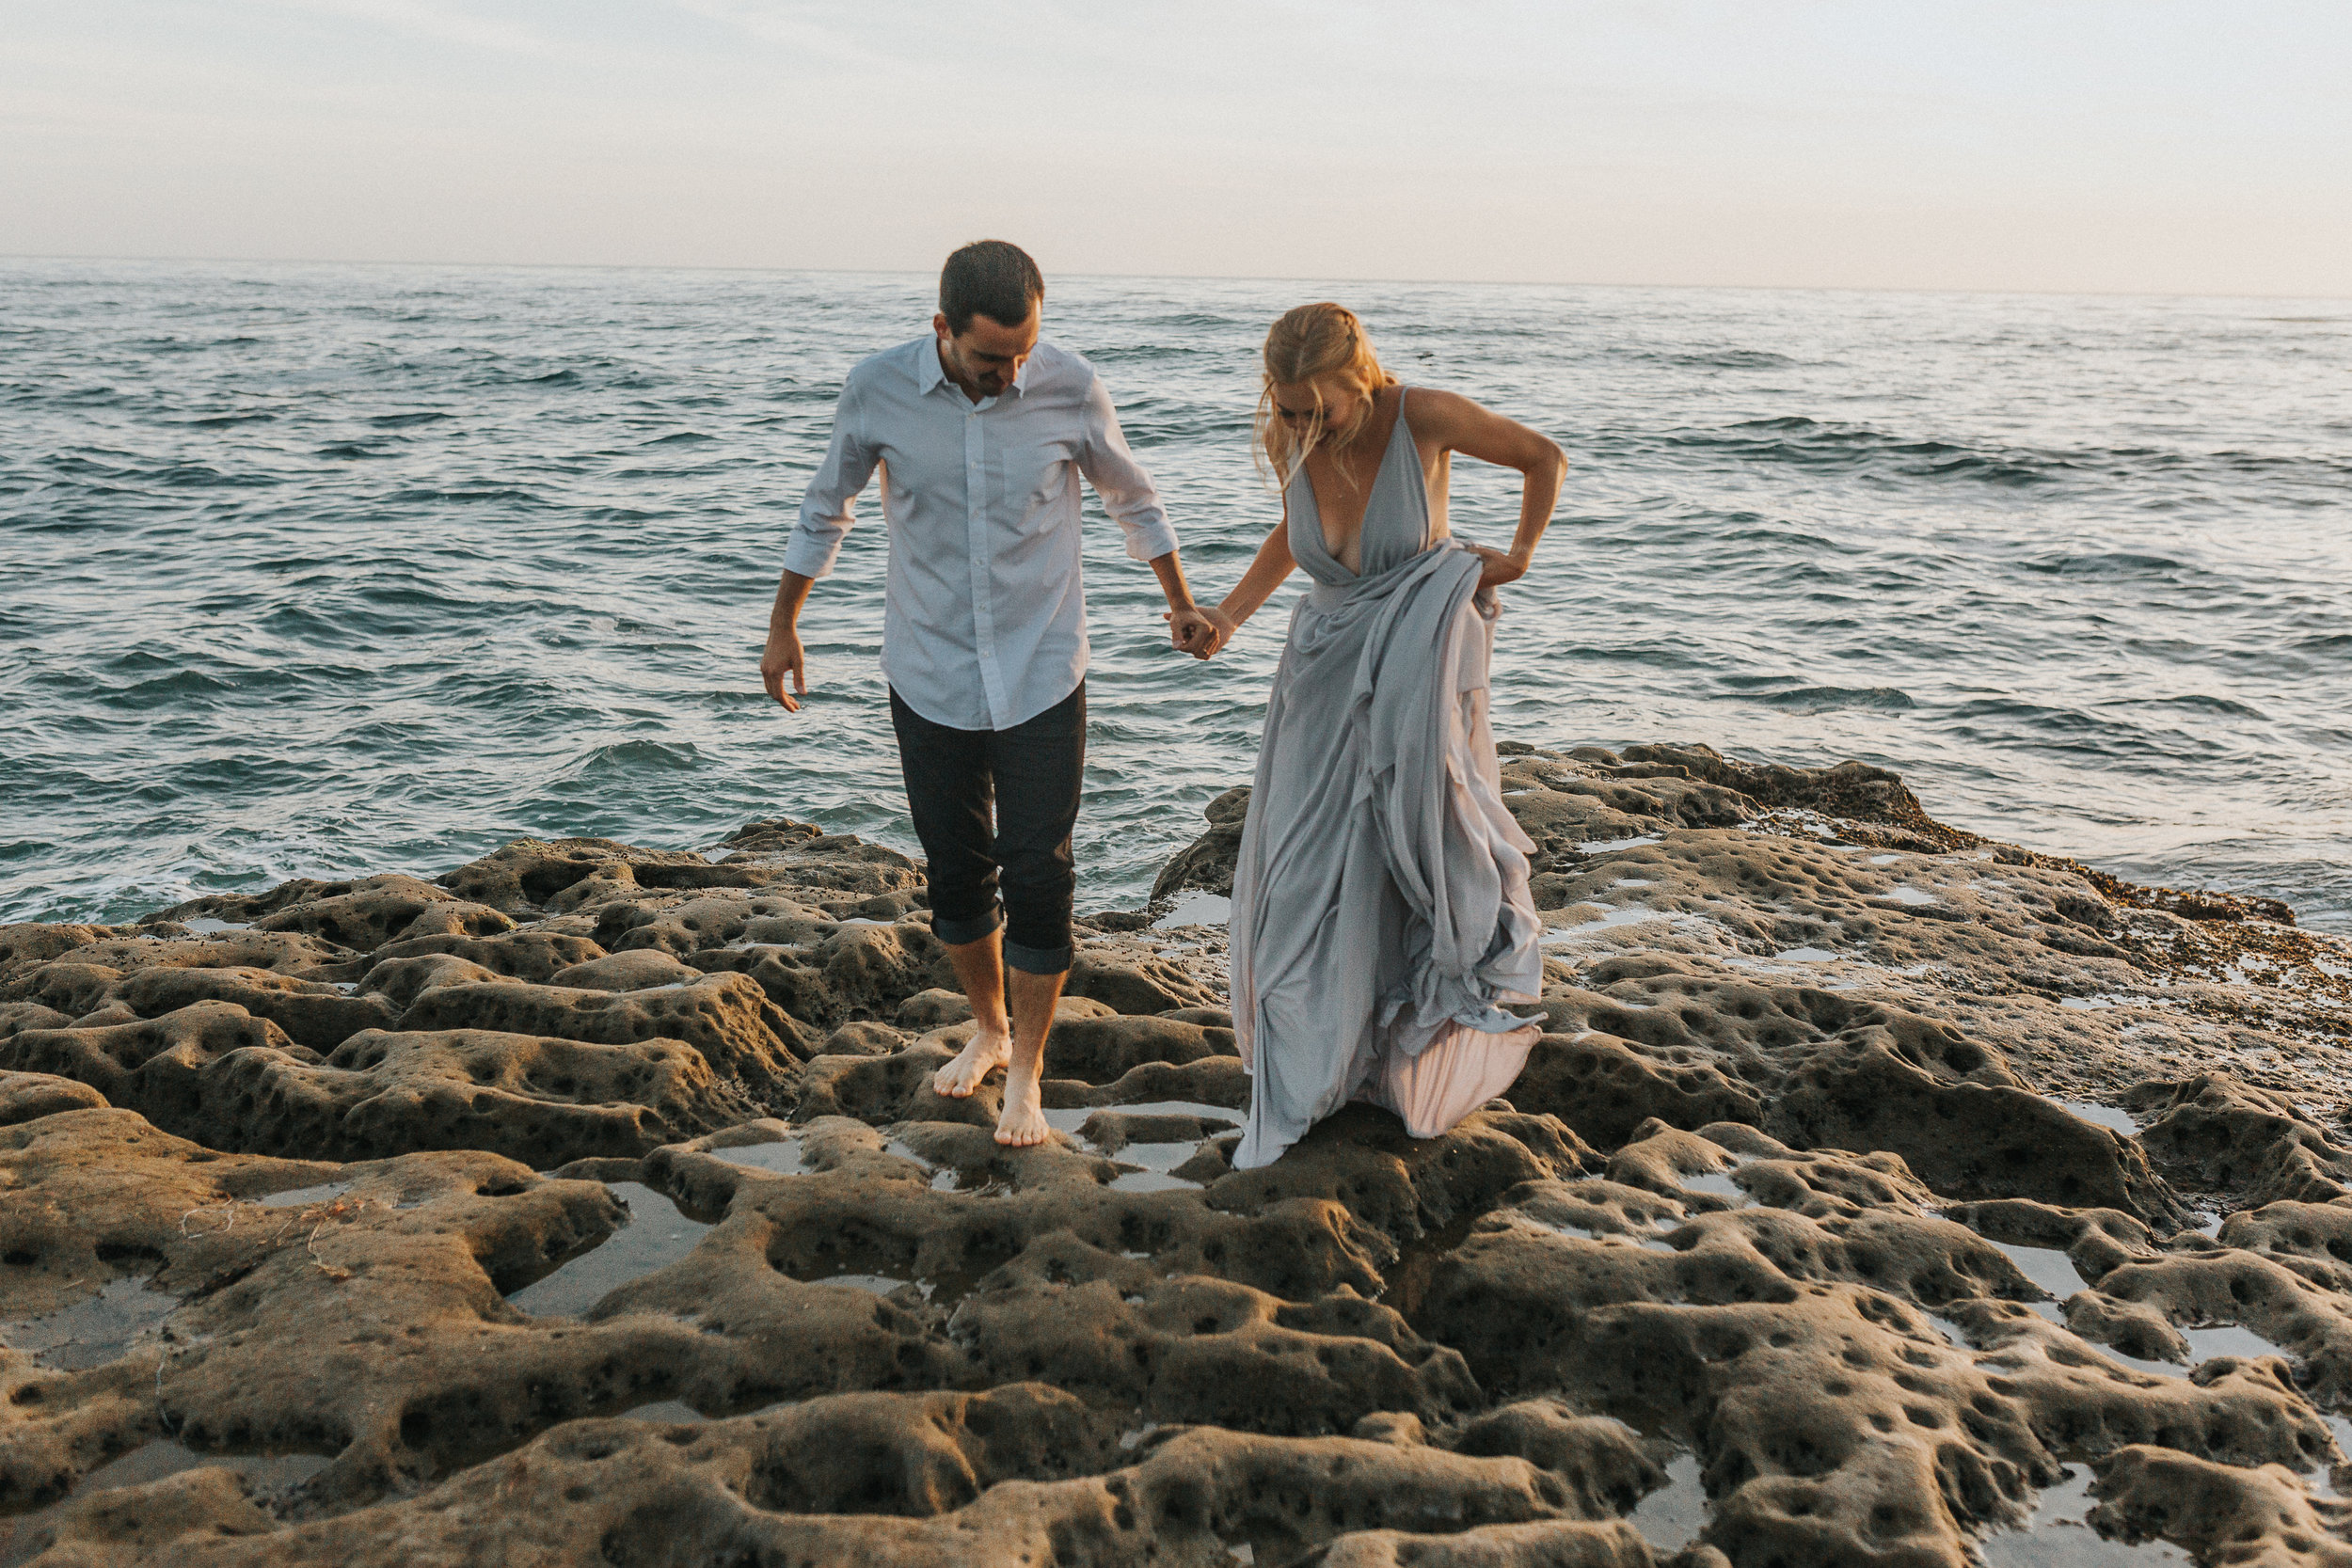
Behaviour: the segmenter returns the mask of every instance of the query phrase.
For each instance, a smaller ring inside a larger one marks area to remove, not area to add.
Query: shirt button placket
[[[967,525],[976,641],[984,696],[990,714],[990,727],[1000,728],[1006,708],[993,636],[992,576],[986,516],[984,423],[979,406],[968,408],[965,431]]]

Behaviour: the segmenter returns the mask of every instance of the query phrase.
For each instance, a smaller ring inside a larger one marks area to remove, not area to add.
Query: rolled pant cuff
[[[961,917],[945,918],[934,915],[932,929],[935,938],[948,945],[961,945],[983,939],[999,928],[1002,923],[1001,910],[995,906],[980,914]]]
[[[1010,968],[1033,974],[1056,974],[1067,972],[1073,965],[1074,955],[1073,944],[1067,943],[1056,948],[1031,947],[1008,940],[1003,944],[1004,962]]]

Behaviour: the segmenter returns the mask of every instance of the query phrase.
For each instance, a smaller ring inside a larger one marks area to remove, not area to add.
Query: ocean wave
[[[1899,437],[1864,425],[1827,422],[1804,416],[1784,417],[1745,420],[1723,428],[1678,431],[1665,438],[1674,447],[1718,451],[1750,462],[1791,464],[1809,467],[1848,469],[1878,465],[1909,476],[1938,480],[1968,480],[2010,487],[2056,483],[2076,467],[2072,461],[2053,454],[1985,451],[1937,439]]]
[[[2214,715],[2221,715],[2267,722],[2271,716],[2253,705],[2207,694],[2186,693],[2172,696],[2119,698],[2106,700],[2098,705],[2102,711],[2122,709],[2151,712],[2171,712],[2193,718]]]
[[[1733,693],[1740,700],[1804,712],[1820,712],[1853,708],[1897,711],[1913,710],[1919,705],[1909,694],[1898,689],[1885,687],[1855,688],[1812,685],[1781,689],[1743,690]]]
[[[1795,367],[1801,362],[1786,355],[1771,351],[1737,349],[1661,354],[1646,354],[1643,356],[1667,364],[1702,369],[1775,369]]]
[[[2173,573],[2189,569],[2187,563],[2171,558],[2127,551],[2054,554],[2020,562],[2025,570],[2048,575],[2104,578]]]

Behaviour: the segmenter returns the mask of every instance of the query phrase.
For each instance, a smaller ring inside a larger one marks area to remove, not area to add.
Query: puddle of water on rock
[[[2065,1299],[2089,1288],[2066,1252],[2054,1248],[2024,1246],[1994,1241],[1990,1243],[2006,1255],[2031,1282],[2050,1292],[2057,1301],[2030,1303],[2032,1309],[2052,1321],[2063,1323],[2061,1306]]]
[[[2040,1494],[2031,1523],[2020,1529],[1997,1532],[1978,1544],[1984,1568],[2152,1568],[2163,1564],[2188,1565],[2192,1560],[2182,1549],[2158,1540],[2137,1544],[2104,1539],[2083,1520],[2096,1501],[2089,1496],[2095,1474],[2086,1465],[2077,1465],[2058,1484]]]
[[[1581,937],[1595,932],[1657,922],[1672,918],[1668,913],[1639,905],[1606,908],[1602,914],[1570,927],[1555,927],[1555,930]],[[1580,907],[1600,907],[1588,904]]]
[[[1169,930],[1187,926],[1219,926],[1230,924],[1232,902],[1230,897],[1196,890],[1180,895],[1168,913],[1152,923],[1152,930]]]
[[[1123,1450],[1131,1451],[1153,1432],[1159,1429],[1160,1423],[1147,1420],[1141,1425],[1123,1433],[1119,1439],[1119,1447]]]
[[[250,922],[234,922],[201,916],[189,918],[182,922],[193,935],[201,936],[250,929]]]
[[[328,1203],[349,1191],[353,1183],[347,1180],[322,1184],[268,1195],[256,1200],[263,1208],[289,1208]]]
[[[1896,863],[1907,858],[1905,855],[1898,853],[1883,853],[1869,857],[1868,863],[1875,865],[1884,865]]]
[[[2241,1357],[2280,1356],[2292,1362],[2297,1358],[2241,1325],[2220,1324],[2178,1329],[2190,1347],[2187,1364],[2148,1359],[2127,1354],[2109,1345],[2095,1346],[2101,1353],[2122,1364],[2149,1374],[2183,1379],[2205,1361],[2222,1355]],[[2352,1448],[2345,1449],[2347,1456],[2352,1456]]]
[[[1590,855],[1634,847],[1660,844],[1661,840],[1660,836],[1653,834],[1609,840],[1597,840],[1580,843],[1577,847],[1581,852]]]
[[[2093,1102],[2052,1098],[2053,1101],[2078,1118],[2110,1130],[2127,1138],[2137,1135],[2137,1126],[2131,1115],[2122,1109]]]
[[[846,1273],[801,1281],[812,1285],[850,1287],[879,1296],[885,1296],[908,1284],[914,1284],[924,1299],[929,1301],[938,1287],[933,1282],[910,1280],[898,1277],[871,1274]]]
[[[309,1480],[332,1463],[328,1458],[315,1454],[240,1455],[198,1452],[174,1440],[156,1438],[86,1475],[70,1492],[69,1500],[96,1492],[144,1484],[199,1467],[227,1467],[245,1477],[256,1492],[280,1491]],[[0,1568],[13,1568],[47,1549],[46,1530],[66,1505],[61,1502],[11,1520],[0,1520]]]
[[[834,923],[837,925],[847,927],[887,927],[897,925],[897,921],[864,917],[846,917]]]
[[[1935,905],[1939,900],[1935,895],[1905,885],[1898,885],[1880,895],[1890,901],[1911,907],[1922,907]]]
[[[938,1163],[919,1153],[904,1141],[899,1139],[893,1139],[884,1145],[883,1152],[907,1160],[917,1164],[928,1174],[934,1173],[942,1168]]]
[[[2352,1419],[2334,1413],[2318,1412],[2318,1417],[2328,1429],[2345,1464],[2352,1466]],[[2352,1496],[2335,1486],[2334,1466],[2322,1463],[2312,1476],[2306,1477],[2306,1483],[2314,1494],[2327,1498],[2340,1501],[2352,1499]]]
[[[1518,1217],[1525,1223],[1570,1240],[1588,1241],[1605,1244],[1613,1243],[1637,1244],[1647,1249],[1670,1252],[1677,1250],[1661,1237],[1653,1232],[1645,1234],[1607,1231],[1564,1222],[1545,1220],[1521,1212]]]
[[[1833,961],[1839,956],[1828,950],[1808,946],[1801,946],[1775,953],[1772,957],[1777,960],[1809,962]]]
[[[36,1365],[61,1370],[81,1370],[113,1362],[156,1330],[180,1303],[174,1295],[156,1290],[145,1279],[122,1278],[108,1282],[93,1297],[38,1318],[0,1324],[0,1342],[13,1349],[33,1354]]]
[[[1074,1137],[1089,1117],[1101,1111],[1134,1116],[1186,1115],[1225,1124],[1222,1128],[1209,1130],[1208,1136],[1238,1126],[1244,1111],[1201,1102],[1168,1101],[1109,1105],[1093,1105],[1044,1110],[1043,1114],[1050,1127]]]
[[[706,1151],[722,1160],[773,1175],[793,1176],[812,1174],[812,1168],[805,1162],[801,1143],[795,1138],[768,1143],[711,1148]]]
[[[673,1400],[644,1403],[618,1413],[618,1418],[665,1423],[702,1423],[709,1419],[681,1402]]]
[[[1611,890],[1632,887],[1646,887],[1654,885],[1653,879],[1635,878],[1621,878],[1611,883]]]
[[[1124,1172],[1107,1184],[1109,1190],[1136,1193],[1179,1190],[1200,1190],[1202,1183],[1176,1177],[1166,1172],[1147,1169]]]
[[[275,1489],[304,1481],[326,1467],[332,1460],[317,1454],[240,1455],[198,1452],[172,1439],[155,1439],[89,1474],[74,1489],[75,1497],[99,1490],[148,1483],[189,1469],[209,1466],[225,1466],[246,1478],[258,1489]]]
[[[2189,1344],[2191,1366],[2198,1365],[2216,1356],[2227,1355],[2239,1357],[2285,1356],[2291,1361],[2296,1358],[2242,1325],[2224,1324],[2179,1329]]]
[[[629,1208],[631,1219],[600,1244],[568,1261],[545,1277],[508,1295],[507,1302],[533,1317],[579,1317],[612,1291],[683,1258],[712,1227],[686,1218],[667,1196],[636,1182],[612,1182],[607,1187]]]
[[[1678,1184],[1687,1190],[1726,1197],[1738,1203],[1746,1203],[1752,1201],[1748,1194],[1736,1183],[1731,1171],[1715,1171],[1693,1176],[1677,1176]]]
[[[1627,1520],[1656,1551],[1678,1552],[1693,1541],[1705,1523],[1705,1497],[1699,1463],[1694,1455],[1684,1453],[1672,1458],[1666,1465],[1666,1484],[1644,1497]]]
[[[1136,1165],[1150,1171],[1168,1172],[1188,1161],[1200,1148],[1200,1140],[1151,1143],[1141,1142],[1126,1144],[1111,1157],[1121,1164]]]
[[[2058,1005],[2063,1008],[2076,1010],[2105,1010],[2112,1008],[2118,1005],[2114,1000],[2098,996],[2067,996],[2059,998]]]

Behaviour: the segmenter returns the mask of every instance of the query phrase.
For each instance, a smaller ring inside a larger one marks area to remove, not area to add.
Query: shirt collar
[[[914,372],[919,394],[928,396],[948,380],[939,352],[936,334],[922,341]],[[1014,377],[1008,391],[1025,394],[1029,380],[1037,363],[1037,355],[1033,352]],[[961,397],[960,387],[956,392]]]

